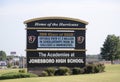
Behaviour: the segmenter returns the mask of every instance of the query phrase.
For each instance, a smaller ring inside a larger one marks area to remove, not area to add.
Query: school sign
[[[26,53],[27,59],[27,65],[28,71],[33,72],[35,72],[35,70],[44,68],[49,67],[67,66],[68,67],[81,67],[85,66],[86,61],[86,49],[85,45],[86,39],[86,28],[85,26],[89,23],[87,22],[79,19],[64,17],[42,17],[40,18],[36,18],[25,21],[24,24],[26,25],[27,37]]]

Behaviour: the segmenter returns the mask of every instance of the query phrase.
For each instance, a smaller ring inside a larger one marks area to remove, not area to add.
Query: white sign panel
[[[52,48],[61,48],[59,47],[64,48],[74,48],[75,46],[75,37],[73,36],[68,36],[70,37],[66,36],[38,36],[38,48],[49,48],[47,47]]]

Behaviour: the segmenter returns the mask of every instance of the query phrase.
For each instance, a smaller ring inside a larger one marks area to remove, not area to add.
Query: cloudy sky
[[[26,20],[39,17],[54,16],[60,16],[76,18],[86,21],[90,23],[87,25],[87,35],[86,33],[87,39],[86,44],[87,54],[99,54],[100,52],[100,47],[102,47],[104,41],[108,34],[115,34],[116,36],[120,36],[120,0],[0,0],[0,50],[7,51],[5,52],[9,55],[11,51],[16,51],[18,55],[25,55],[26,43],[26,34],[25,25],[22,23]]]

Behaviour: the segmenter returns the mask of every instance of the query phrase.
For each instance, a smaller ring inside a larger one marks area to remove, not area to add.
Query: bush
[[[83,68],[75,67],[72,69],[72,74],[83,74],[84,73],[84,69]]]
[[[85,70],[86,73],[94,73],[95,71],[94,67],[95,69],[95,65],[93,64],[88,64],[90,65],[86,65]]]
[[[38,75],[31,73],[23,73],[29,76],[27,77],[38,77]]]
[[[48,76],[48,73],[46,71],[42,71],[41,76]]]
[[[50,68],[46,68],[45,70],[48,74],[48,76],[54,76],[55,72],[55,68],[53,67],[48,67]]]
[[[96,64],[92,64],[86,65],[85,70],[86,73],[95,73],[104,72],[105,67],[104,64],[98,64],[100,63]]]
[[[25,73],[26,72],[25,69],[21,69],[20,71],[19,69],[19,73]]]
[[[14,72],[10,72],[8,73],[3,74],[0,76],[0,80],[6,79],[10,79],[21,78],[33,77],[37,77],[37,75],[29,73],[18,73]]]
[[[104,64],[99,64],[97,65],[99,69],[99,72],[104,72],[105,67]]]
[[[97,65],[95,65],[94,70],[95,73],[99,73],[100,71],[100,67]]]
[[[70,72],[70,68],[66,67],[59,67],[58,70],[55,71],[55,75],[70,75],[71,71]]]
[[[76,67],[72,69],[72,74],[80,74],[80,68]]]

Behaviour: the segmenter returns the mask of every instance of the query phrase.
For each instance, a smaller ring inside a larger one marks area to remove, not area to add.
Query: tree
[[[111,64],[113,64],[113,61],[116,59],[120,59],[120,37],[118,36],[112,35],[108,35],[104,43],[102,48],[101,49],[101,53],[100,53],[102,57],[102,59],[109,60],[111,61]]]
[[[0,61],[2,61],[6,60],[6,53],[4,51],[0,51]]]

